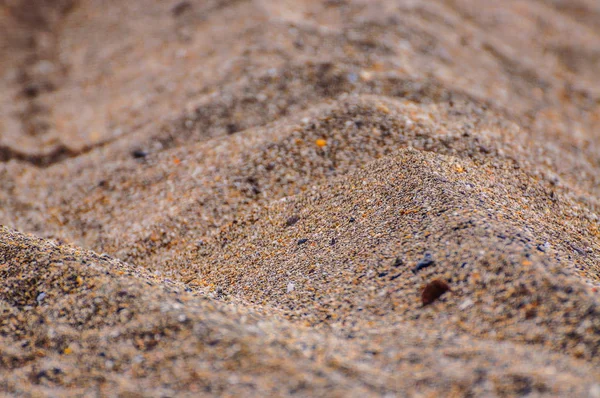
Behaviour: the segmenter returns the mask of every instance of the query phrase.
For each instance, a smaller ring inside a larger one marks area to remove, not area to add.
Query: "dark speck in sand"
[[[131,152],[131,154],[134,158],[139,159],[143,159],[148,156],[148,152],[141,150],[138,149]]]
[[[301,245],[307,242],[309,240],[305,238],[302,239],[299,239],[297,243],[299,245]]]
[[[226,128],[227,132],[227,134],[233,134],[239,131],[239,127],[234,123],[229,123],[231,124],[227,124]]]
[[[191,4],[187,1],[182,1],[175,5],[171,10],[173,16],[177,17],[181,15],[192,8]]]
[[[435,301],[445,293],[451,290],[448,284],[441,280],[437,279],[428,283],[424,288],[422,294],[422,300],[423,306],[429,305]]]
[[[390,277],[390,281],[392,281],[398,278],[402,275],[402,272],[399,273]]]
[[[298,222],[299,221],[299,217],[297,216],[291,216],[286,220],[285,225],[288,227],[292,226]]]
[[[415,273],[423,269],[433,265],[435,262],[432,257],[431,253],[426,253],[421,261],[414,267],[412,271]]]

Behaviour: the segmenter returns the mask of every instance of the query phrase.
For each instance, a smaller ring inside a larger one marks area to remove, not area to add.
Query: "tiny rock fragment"
[[[422,300],[423,306],[429,305],[435,301],[445,293],[451,290],[447,283],[439,279],[435,279],[427,284],[424,288],[422,294]]]
[[[191,4],[187,1],[182,1],[175,5],[171,10],[173,16],[177,17],[181,15],[185,12],[192,8]]]
[[[385,114],[389,114],[390,112],[389,108],[386,105],[382,104],[378,104],[377,106],[377,110]]]
[[[400,277],[401,275],[402,277],[402,272],[399,273],[395,275],[391,276],[389,280],[392,281]]]
[[[228,135],[234,134],[240,130],[236,123],[230,123],[226,125],[227,134],[230,134]]]
[[[470,299],[469,298],[465,300],[459,305],[459,309],[462,311],[467,309],[473,306],[474,304],[474,302]]]
[[[318,147],[322,147],[321,148],[326,146],[327,145],[327,141],[324,139],[317,139],[315,142]]]
[[[137,149],[131,152],[131,154],[134,158],[138,159],[142,159],[148,156],[148,152],[147,152],[143,150]]]
[[[421,270],[428,267],[433,265],[435,262],[432,257],[431,253],[426,253],[423,258],[413,269],[413,273],[416,273]]]
[[[42,304],[41,303],[44,299],[46,297],[46,293],[45,292],[41,292],[41,294],[40,292],[36,298],[36,302],[37,300],[38,304]]]
[[[397,258],[394,261],[393,266],[395,267],[399,267],[404,265],[404,264],[403,260],[399,257],[395,257]]]
[[[295,288],[295,284],[293,282],[289,282],[287,286],[287,293],[289,293],[293,292]]]
[[[543,243],[545,244],[538,244],[537,246],[537,250],[539,250],[541,252],[546,252],[550,247],[550,243],[548,242]]]
[[[305,238],[302,239],[299,239],[297,242],[298,245],[301,245],[307,242],[309,240]]]
[[[297,216],[291,216],[286,220],[285,225],[288,227],[292,226],[298,222],[300,218]]]
[[[360,71],[359,75],[361,79],[362,80],[366,82],[371,81],[373,78],[373,74],[371,71],[365,70],[361,70],[363,71]]]
[[[31,98],[37,97],[40,92],[40,86],[34,83],[28,83],[23,90],[23,94],[28,97]]]

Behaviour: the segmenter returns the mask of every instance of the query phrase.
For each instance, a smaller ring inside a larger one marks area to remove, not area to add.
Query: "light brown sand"
[[[475,0],[382,1],[57,1],[19,0],[0,4],[0,219],[0,392],[9,395],[40,396],[270,396],[563,396],[600,397],[600,80],[600,9],[596,1],[504,1],[492,6]],[[444,280],[452,290],[423,307],[422,288],[433,280]],[[434,263],[415,269],[428,255]]]

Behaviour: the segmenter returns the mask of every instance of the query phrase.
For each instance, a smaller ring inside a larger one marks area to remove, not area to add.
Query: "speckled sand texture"
[[[15,0],[0,2],[0,239],[0,396],[157,396],[356,396],[481,397],[544,396],[600,398],[600,3],[594,0],[508,0],[499,2],[472,0],[254,0],[161,1],[157,0]]]

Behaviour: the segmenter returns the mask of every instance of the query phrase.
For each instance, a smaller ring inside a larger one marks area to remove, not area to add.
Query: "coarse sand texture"
[[[469,0],[166,0],[15,0],[0,2],[0,396],[47,397],[311,396],[336,397],[600,397],[600,4],[595,0],[507,0],[500,2]]]

